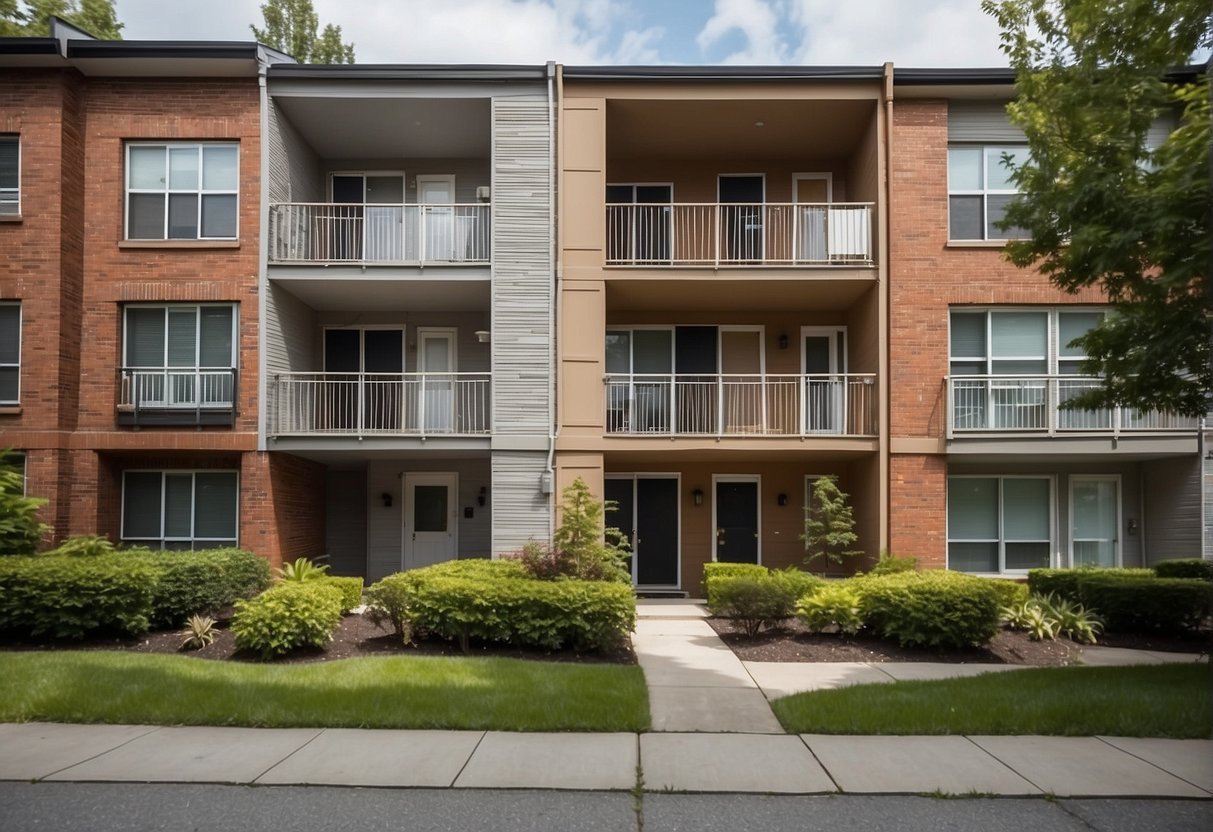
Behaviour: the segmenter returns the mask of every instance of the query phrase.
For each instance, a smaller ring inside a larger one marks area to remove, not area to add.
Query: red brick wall
[[[276,566],[299,557],[316,558],[325,553],[325,465],[282,453],[255,452],[243,455],[241,483],[241,545],[267,558]]]

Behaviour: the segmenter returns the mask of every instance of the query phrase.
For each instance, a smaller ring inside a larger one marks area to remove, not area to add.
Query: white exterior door
[[[452,330],[418,328],[418,359],[421,375],[421,395],[420,408],[423,433],[452,433],[455,427],[456,349],[456,332]]]
[[[457,473],[404,473],[403,569],[414,569],[457,558]]]
[[[447,207],[454,203],[454,177],[449,175],[417,176],[418,200],[421,206],[424,233],[422,237],[424,248],[421,259],[433,261],[448,261],[457,259],[453,208]]]

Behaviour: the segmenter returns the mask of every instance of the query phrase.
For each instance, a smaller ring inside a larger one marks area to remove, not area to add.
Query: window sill
[[[1004,248],[1011,240],[948,240],[946,244],[946,248]]]
[[[0,416],[19,415],[23,412],[22,406],[18,404],[19,405],[0,405]]]
[[[5,223],[11,223],[18,224],[23,222],[23,216],[19,214],[0,214],[0,224]]]
[[[123,240],[118,243],[119,249],[240,249],[240,240]]]

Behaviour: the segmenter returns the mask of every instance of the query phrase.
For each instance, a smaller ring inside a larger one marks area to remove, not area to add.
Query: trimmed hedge
[[[147,631],[158,577],[157,572],[149,563],[125,560],[120,556],[77,557],[13,556],[0,559],[0,632],[25,637],[80,638],[95,631],[136,635]]]
[[[1080,579],[1085,576],[1098,575],[1105,575],[1112,578],[1146,578],[1155,577],[1152,569],[1079,567],[1072,569],[1033,569],[1028,571],[1028,588],[1031,595],[1046,596],[1050,594],[1078,603],[1082,603],[1078,585]]]
[[[986,644],[997,632],[999,621],[999,593],[990,580],[943,570],[932,570],[924,572],[906,572],[883,576],[867,576],[853,580],[852,585],[860,593],[860,611],[866,623],[882,637],[896,641],[903,646],[921,646],[939,650],[958,649]]]
[[[1105,630],[1123,632],[1163,631],[1174,632],[1198,627],[1210,612],[1210,599],[1213,589],[1207,581],[1192,578],[1114,577],[1103,575],[1085,575],[1079,580],[1080,603],[1100,616],[1105,621]]]
[[[988,579],[998,597],[999,607],[1012,607],[1027,601],[1030,595],[1028,585],[1018,581],[1007,579],[992,579]]]
[[[341,615],[348,615],[354,609],[362,605],[363,601],[364,579],[360,577],[349,577],[325,575],[319,579],[318,583],[334,587],[341,593]]]
[[[823,579],[795,569],[774,570],[748,565],[752,568],[709,576],[708,609],[714,615],[739,621],[747,634],[753,636],[763,627],[773,622],[791,617],[795,613],[796,600],[822,586]]]
[[[1193,578],[1213,582],[1213,561],[1195,558],[1187,559],[1172,559],[1160,561],[1154,565],[1153,570],[1158,577],[1165,578]]]
[[[612,582],[574,580],[542,581],[528,577],[520,564],[513,561],[466,560],[449,562],[387,577],[367,590],[372,619],[391,621],[396,632],[407,638],[413,632],[422,632],[457,641],[466,650],[472,639],[543,649],[609,650],[617,648],[635,625],[635,598],[630,586]]]
[[[304,582],[282,582],[252,599],[239,601],[230,628],[234,635],[237,648],[254,651],[265,661],[303,647],[322,647],[329,642],[341,619],[341,589],[316,581]]]
[[[765,575],[770,571],[759,564],[711,562],[705,564],[703,570],[703,585],[708,607],[711,611],[719,603],[715,588],[720,586],[720,582],[726,579],[743,576],[755,577]]]
[[[151,566],[159,577],[153,595],[153,607],[150,614],[151,626],[155,628],[171,628],[183,626],[186,620],[193,614],[210,614],[229,606],[239,600],[253,596],[270,586],[270,569],[266,560],[248,551],[236,548],[218,548],[198,551],[155,551],[140,549],[119,552],[115,557],[130,563],[138,562]]]

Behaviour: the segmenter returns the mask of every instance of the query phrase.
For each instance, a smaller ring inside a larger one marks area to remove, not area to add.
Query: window
[[[125,308],[123,375],[125,385],[124,398],[137,407],[231,407],[233,403],[236,360],[236,310],[233,304],[197,305],[173,305],[156,306],[132,305]]]
[[[123,473],[122,502],[122,540],[154,545],[164,549],[193,549],[238,544],[238,475],[237,471],[127,471]]]
[[[947,508],[948,548],[948,568],[957,571],[979,573],[1023,572],[1031,568],[1050,567],[1052,558],[1052,480],[1047,477],[1019,476],[950,476],[948,480]]]
[[[21,332],[21,305],[15,302],[2,302],[0,306],[0,405],[14,405],[19,402],[20,384]]]
[[[127,240],[201,239],[233,239],[237,238],[238,176],[238,145],[234,143],[172,144],[136,144],[127,145]]]
[[[0,135],[0,215],[20,215],[20,146],[19,137],[14,135]]]
[[[1006,207],[1018,192],[1010,177],[1012,172],[1026,157],[1027,149],[1021,146],[950,145],[948,151],[949,240],[1000,240],[1018,236],[1017,230],[1001,231],[994,225],[1004,217]]]

